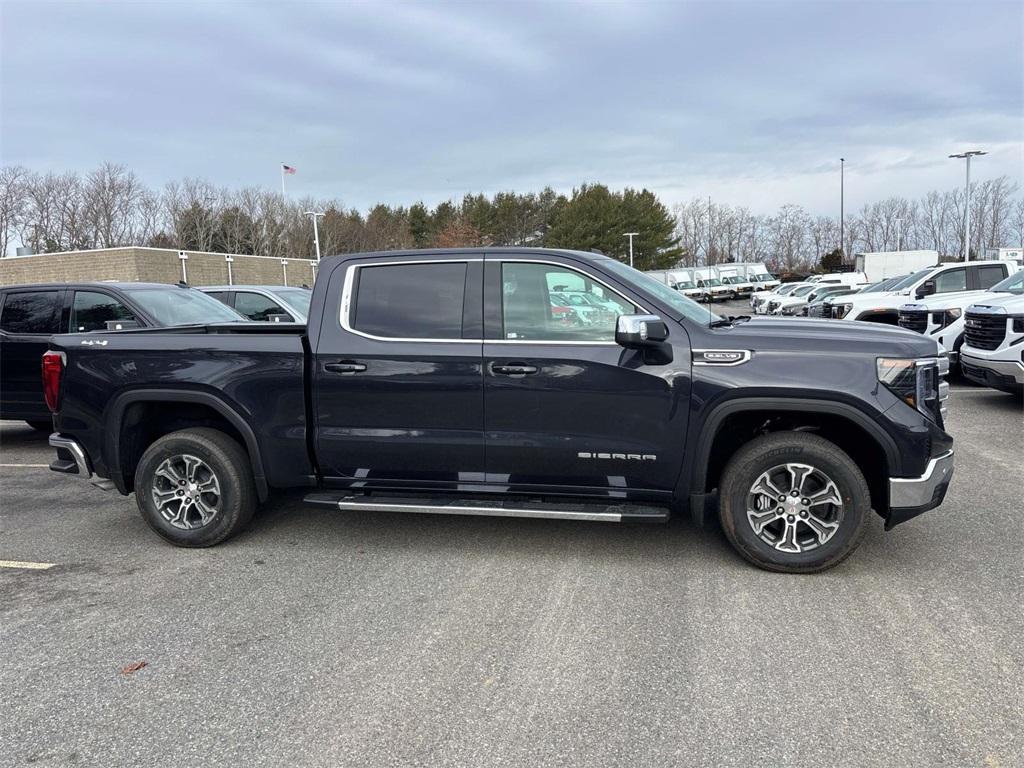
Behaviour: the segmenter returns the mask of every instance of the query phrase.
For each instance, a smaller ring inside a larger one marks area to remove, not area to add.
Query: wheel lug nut
[[[795,517],[793,515],[789,515],[788,514],[787,519],[789,522],[793,522],[795,521]]]
[[[783,507],[779,506],[781,507],[777,507],[776,512],[780,514],[783,512]]]
[[[809,503],[809,499],[807,498],[803,498],[802,500],[802,504],[804,505],[808,505]]]
[[[778,500],[780,501],[784,501],[786,497],[784,496],[786,495],[779,495]]]
[[[797,490],[793,490],[792,492],[791,490],[791,495],[795,497],[799,495],[798,491]]]
[[[805,511],[801,511],[800,513],[800,517],[802,518],[806,518],[808,515],[809,514]]]

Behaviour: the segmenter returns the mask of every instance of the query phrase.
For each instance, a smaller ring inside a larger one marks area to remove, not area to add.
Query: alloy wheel
[[[151,490],[151,497],[159,513],[170,525],[183,530],[195,530],[208,524],[219,514],[222,498],[218,478],[209,465],[195,455],[183,454],[164,459],[156,469]]]
[[[823,471],[811,465],[795,463],[786,463],[771,468],[760,474],[749,490],[746,502],[746,517],[755,535],[762,541],[778,551],[797,554],[812,550],[826,544],[840,528],[844,511],[842,497],[834,481]]]

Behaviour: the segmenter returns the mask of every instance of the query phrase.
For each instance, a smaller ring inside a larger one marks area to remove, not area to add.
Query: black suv
[[[50,283],[0,287],[0,418],[24,420],[37,429],[50,432],[51,416],[44,400],[40,369],[42,356],[52,335],[71,332],[75,333],[214,322],[233,322],[245,319],[213,298],[184,286],[143,283],[96,282],[92,283]]]

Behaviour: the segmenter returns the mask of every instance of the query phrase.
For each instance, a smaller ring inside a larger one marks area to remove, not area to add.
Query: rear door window
[[[235,291],[235,310],[253,321],[269,321],[271,315],[280,314],[290,315],[279,304],[264,295],[246,291]]]
[[[59,333],[60,309],[58,300],[62,291],[32,291],[11,293],[7,295],[0,318],[0,329],[12,334],[52,334]]]
[[[463,262],[439,262],[426,264],[396,264],[358,268],[355,276],[354,301],[350,315],[351,328],[366,335],[392,339],[461,339],[466,287],[467,264]]]
[[[978,288],[987,290],[1005,278],[1006,275],[1004,266],[999,265],[984,265],[977,268],[978,280]]]
[[[138,321],[133,313],[121,302],[106,293],[86,291],[76,291],[72,306],[71,327],[71,332],[86,332],[102,330],[108,330],[108,322],[125,321]]]

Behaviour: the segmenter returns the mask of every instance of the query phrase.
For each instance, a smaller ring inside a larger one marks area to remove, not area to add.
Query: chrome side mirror
[[[638,314],[634,315],[622,315],[617,318],[615,338],[616,343],[623,347],[630,349],[642,349],[658,346],[668,338],[669,332],[667,324],[659,317],[655,315]]]

